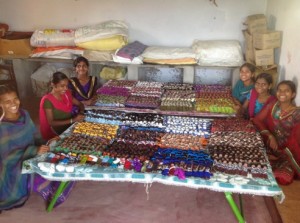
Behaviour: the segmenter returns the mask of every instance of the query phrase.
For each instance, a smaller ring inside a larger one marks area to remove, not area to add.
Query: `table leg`
[[[232,196],[232,193],[228,192],[225,192],[225,196],[233,212],[239,223],[245,223],[245,221],[241,213],[241,212],[237,206]]]
[[[61,194],[65,189],[68,186],[69,182],[70,181],[64,181],[60,182],[60,184],[57,190],[54,195],[54,196],[51,201],[47,208],[47,212],[51,212],[57,200]]]

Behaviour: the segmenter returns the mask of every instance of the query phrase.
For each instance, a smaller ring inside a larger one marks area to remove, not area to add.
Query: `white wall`
[[[300,106],[300,87],[299,83],[300,75],[300,14],[300,0],[268,0],[268,5],[266,13],[268,18],[269,27],[273,29],[279,30],[283,31],[283,38],[282,45],[281,49],[277,52],[278,54],[277,62],[279,62],[279,74],[280,80],[293,80],[298,86],[298,93],[295,100],[297,105]]]
[[[26,31],[32,31],[36,29],[53,28],[76,28],[87,25],[95,24],[103,21],[112,19],[117,20],[124,20],[130,25],[130,41],[138,40],[146,44],[153,45],[178,46],[191,46],[193,39],[237,39],[243,42],[243,37],[241,31],[244,27],[242,24],[247,15],[266,12],[266,4],[267,0],[216,0],[218,7],[208,0],[103,0],[0,0],[0,21],[8,24],[11,30]]]

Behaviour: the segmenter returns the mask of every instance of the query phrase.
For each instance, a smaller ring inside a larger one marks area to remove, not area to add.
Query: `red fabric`
[[[257,100],[259,95],[258,94],[256,90],[254,89],[252,89],[250,93],[249,105],[248,108],[249,118],[253,118],[254,116],[256,100]],[[267,100],[264,104],[262,108],[262,109],[267,105],[277,100],[276,99],[273,95],[270,95]]]
[[[50,93],[46,95],[41,99],[40,106],[39,114],[40,122],[40,129],[43,139],[48,140],[58,135],[54,132],[48,122],[46,115],[46,113],[43,107],[46,99],[49,100],[56,109],[67,113],[67,112],[71,113],[72,109],[72,96],[70,90],[66,90],[65,96],[66,97],[62,96],[62,101],[57,100],[54,96]]]

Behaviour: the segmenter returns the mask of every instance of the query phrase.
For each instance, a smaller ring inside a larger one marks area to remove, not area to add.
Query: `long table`
[[[218,192],[223,192],[230,206],[238,221],[239,222],[246,222],[243,216],[242,203],[242,194],[248,194],[252,195],[277,197],[281,203],[284,199],[284,195],[282,190],[278,185],[273,175],[270,166],[268,169],[267,179],[247,177],[236,175],[232,175],[221,173],[216,173],[209,179],[190,177],[183,180],[178,179],[177,176],[164,176],[159,173],[140,173],[112,167],[103,167],[95,165],[87,165],[73,164],[74,172],[68,172],[64,171],[58,172],[54,163],[48,170],[41,170],[38,163],[43,163],[48,155],[48,153],[25,161],[23,165],[23,173],[36,173],[49,180],[54,181],[60,181],[61,183],[47,209],[49,213],[53,208],[59,196],[64,190],[70,181],[106,181],[129,182],[151,184],[156,182],[168,185],[181,186],[197,189],[207,189]],[[239,194],[239,208],[232,196],[233,193]]]

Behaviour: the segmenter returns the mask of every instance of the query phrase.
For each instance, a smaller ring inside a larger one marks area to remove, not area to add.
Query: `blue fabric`
[[[256,99],[255,104],[254,115],[258,114],[262,109],[264,105],[264,103],[261,103],[257,100],[259,99]],[[251,94],[252,93],[248,93],[246,97],[246,98],[249,102]]]
[[[22,166],[22,162],[27,159],[31,158],[37,153],[37,148],[34,144],[35,140],[35,135],[37,131],[27,111],[21,109],[21,117],[15,122],[11,122],[3,120],[0,125],[0,173],[0,210],[10,209],[11,208],[22,205],[28,198],[29,194],[28,185],[28,180],[29,176],[26,174],[21,174]]]
[[[250,90],[253,89],[254,85],[246,86],[244,86],[244,83],[240,80],[239,79],[233,89],[232,94],[232,96],[238,100],[242,105],[246,99],[248,93],[249,95]]]

